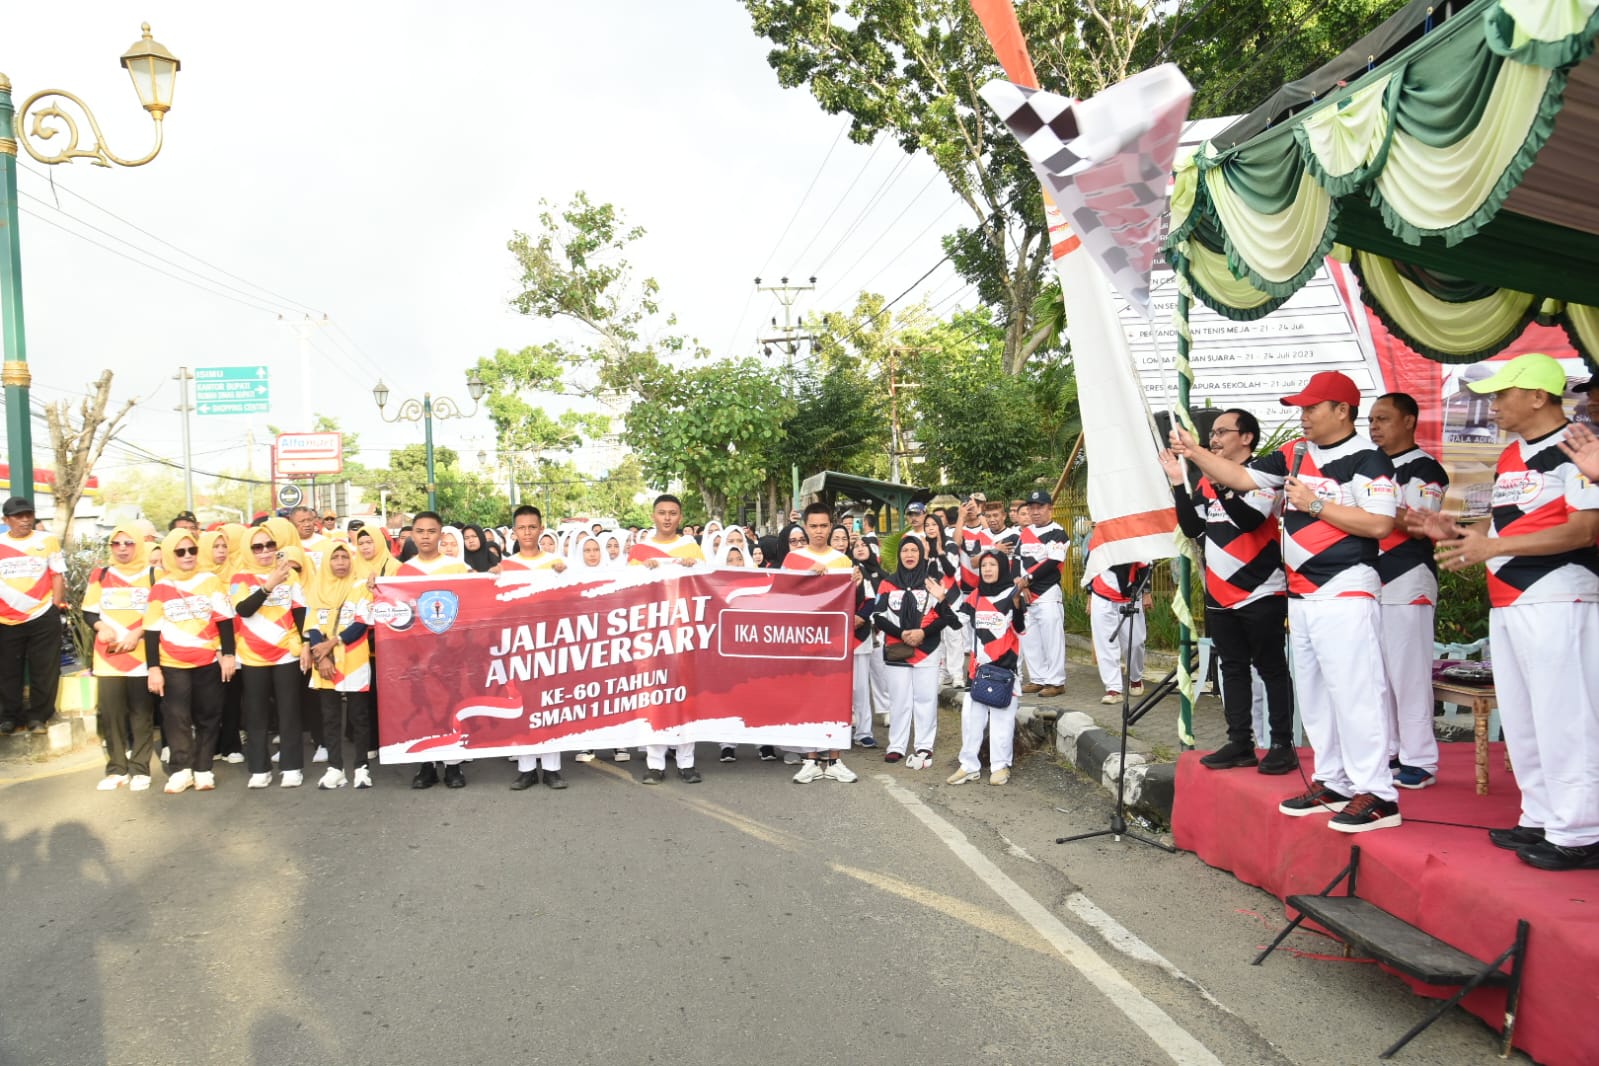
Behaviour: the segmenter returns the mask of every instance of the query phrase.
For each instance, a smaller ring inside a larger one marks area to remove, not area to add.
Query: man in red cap
[[[1299,394],[1282,398],[1283,405],[1300,408],[1303,437],[1243,466],[1200,447],[1192,436],[1180,428],[1172,430],[1173,451],[1193,461],[1213,482],[1241,491],[1282,488],[1285,500],[1283,557],[1288,579],[1289,619],[1297,701],[1315,760],[1315,778],[1309,791],[1281,802],[1278,810],[1293,817],[1332,812],[1331,828],[1351,834],[1400,825],[1397,791],[1388,763],[1391,728],[1386,710],[1387,684],[1382,664],[1379,605],[1382,584],[1377,567],[1380,540],[1393,531],[1397,503],[1392,460],[1354,428],[1360,399],[1358,386],[1342,372],[1319,372]]]

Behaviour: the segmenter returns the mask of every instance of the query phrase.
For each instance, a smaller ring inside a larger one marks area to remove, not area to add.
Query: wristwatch
[[[1324,509],[1325,503],[1321,498],[1316,498],[1310,505],[1307,510],[1309,515],[1314,518],[1319,517]]]

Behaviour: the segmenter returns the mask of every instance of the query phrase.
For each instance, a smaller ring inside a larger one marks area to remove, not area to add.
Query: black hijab
[[[1010,559],[1003,552],[990,548],[981,552],[973,564],[978,574],[978,591],[981,596],[997,604],[1004,595],[1015,588],[1010,571]],[[992,583],[983,580],[981,573],[982,560],[989,557],[995,558],[999,565],[999,579]]]
[[[498,562],[490,548],[490,542],[479,525],[468,524],[461,527],[462,541],[461,549],[463,561],[475,572],[487,572]],[[467,531],[475,532],[480,546],[474,550],[469,550],[465,543],[465,535]]]
[[[756,538],[756,543],[760,548],[762,555],[761,568],[775,568],[778,564],[773,560],[777,554],[779,541],[777,536],[768,534]]]
[[[860,569],[863,579],[870,582],[874,587],[882,580],[883,572],[877,558],[877,554],[870,542],[863,540],[857,543],[866,547],[867,559],[863,561],[855,558],[855,546],[852,546],[849,555],[852,565]]]
[[[779,569],[783,567],[786,557],[790,550],[789,540],[794,532],[798,531],[808,544],[808,538],[803,527],[797,523],[790,523],[780,531],[776,539],[775,553],[767,555],[770,567]],[[763,552],[765,547],[763,542]]]
[[[893,581],[903,592],[899,612],[899,622],[902,629],[921,628],[923,613],[914,594],[919,591],[925,593],[925,584],[931,574],[925,542],[919,537],[911,534],[904,534],[896,549],[896,554],[902,556],[904,547],[908,544],[914,545],[918,552],[918,561],[915,566],[907,568],[901,560],[893,576]]]

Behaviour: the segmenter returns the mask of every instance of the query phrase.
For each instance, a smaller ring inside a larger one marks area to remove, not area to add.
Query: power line
[[[860,169],[819,226],[815,228],[810,241],[792,258],[794,262],[801,262],[830,223],[872,163],[886,138],[878,138],[873,144],[871,151]]]
[[[928,231],[944,219],[950,212],[964,202],[957,196],[944,210],[934,217],[915,235],[906,244],[899,252],[874,273],[879,274],[883,273],[912,249]],[[835,290],[838,286],[878,245],[874,242],[847,270],[838,275],[839,281],[832,283],[824,293],[819,295],[819,300]],[[895,222],[916,202],[913,198],[896,218]],[[886,236],[893,223],[880,235],[879,240]],[[933,180],[938,178],[936,173]]]
[[[757,274],[765,275],[772,260],[798,218],[803,208],[832,155],[851,124],[847,122],[842,125],[795,208],[789,220]]]
[[[867,202],[848,225],[838,240],[822,258],[813,272],[819,275],[827,263],[853,235],[866,216],[892,187],[906,171],[910,162],[915,157],[903,154],[887,179]]]

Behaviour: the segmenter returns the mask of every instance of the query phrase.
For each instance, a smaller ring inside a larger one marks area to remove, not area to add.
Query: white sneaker
[[[835,759],[825,768],[823,776],[842,783],[852,783],[858,780],[858,775],[846,767],[841,760]]]
[[[272,774],[269,772],[250,774],[246,787],[249,789],[262,789],[270,787],[272,780]]]
[[[100,791],[113,791],[128,784],[130,780],[129,775],[108,774],[95,787]]]
[[[196,791],[210,791],[216,788],[214,772],[212,771],[197,771],[194,775],[194,787]]]
[[[1006,784],[1010,778],[1010,769],[1003,767],[991,771],[989,780],[989,784],[999,786]]]
[[[311,761],[314,763],[326,763],[328,760],[328,752],[325,746],[319,746],[314,753]]]
[[[225,755],[223,761],[231,765],[236,765],[241,764],[246,760],[242,752],[234,752]]]
[[[594,761],[595,755],[593,751],[580,751],[575,757],[576,761],[585,763]]]
[[[631,754],[625,749],[616,749],[614,753],[614,761],[618,763],[631,761]]]
[[[140,792],[148,790],[151,786],[151,777],[148,775],[141,774],[131,776],[128,787],[131,792]]]
[[[317,786],[319,790],[334,790],[345,787],[348,783],[343,770],[329,767],[320,780]]]
[[[804,759],[799,770],[792,779],[796,783],[804,784],[812,782],[824,776],[824,771],[819,761],[812,759]]]
[[[356,790],[373,788],[373,784],[369,768],[363,766],[356,768],[353,772],[353,786]]]
[[[1120,691],[1108,690],[1100,700],[1101,704],[1108,705],[1119,704],[1122,699]]]
[[[932,761],[931,753],[925,752],[917,752],[907,760],[909,764],[914,759],[914,764],[910,767],[916,770],[930,768]]]
[[[783,756],[783,761],[785,765],[799,765],[804,761],[802,756],[796,752],[785,752]]]
[[[966,783],[978,781],[981,777],[980,770],[967,771],[963,769],[958,769],[946,779],[946,784],[953,785],[961,785]]]
[[[303,772],[299,770],[290,770],[281,772],[280,787],[286,788],[299,787],[303,784]]]
[[[163,791],[168,794],[177,794],[188,790],[194,786],[194,776],[191,770],[183,769],[173,774],[168,778]]]

